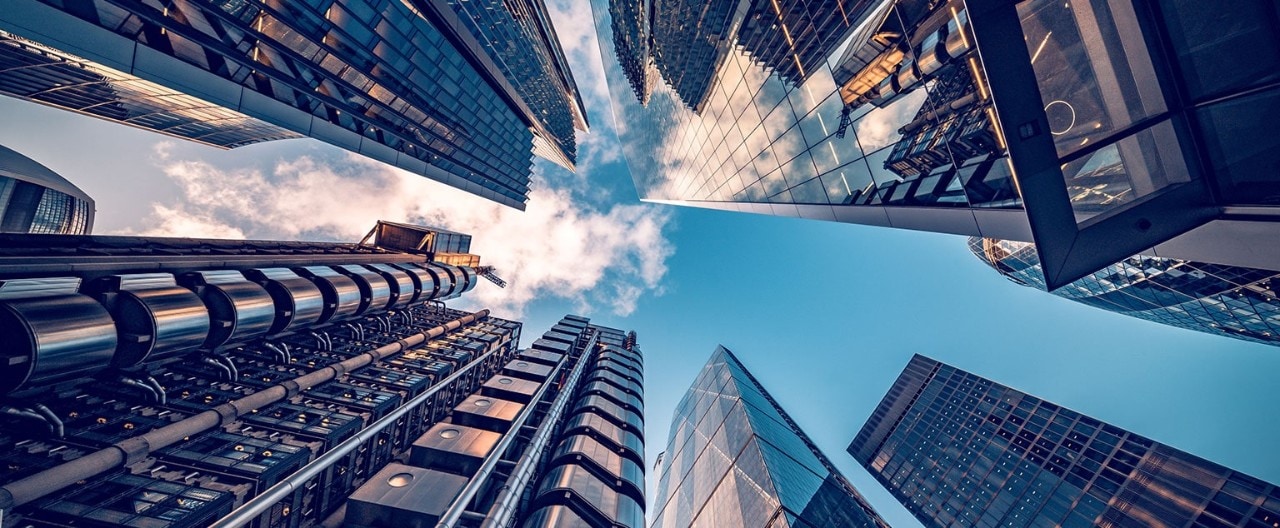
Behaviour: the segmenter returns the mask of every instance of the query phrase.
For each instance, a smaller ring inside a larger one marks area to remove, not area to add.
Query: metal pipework
[[[313,281],[323,294],[324,302],[324,308],[319,322],[339,321],[349,319],[356,316],[360,312],[362,300],[360,288],[354,280],[326,266],[308,266],[294,269],[298,274]]]
[[[362,266],[354,264],[350,265],[340,265],[332,267],[338,272],[350,277],[359,286],[361,294],[361,308],[358,313],[362,315],[366,315],[383,311],[387,309],[393,300],[391,287],[388,281],[380,275]]]
[[[509,476],[507,481],[501,489],[480,528],[506,528],[511,517],[516,513],[521,496],[511,490],[523,490],[525,485],[532,477],[541,458],[538,454],[542,452],[550,441],[554,425],[558,423],[574,392],[577,378],[581,373],[577,371],[553,403],[542,423]],[[587,344],[586,351],[579,358],[578,370],[589,361],[588,355],[595,346],[597,332]],[[550,375],[546,380],[551,381]]]
[[[324,309],[324,298],[320,289],[311,281],[286,268],[264,268],[251,270],[244,272],[247,278],[263,286],[271,296],[275,305],[276,316],[268,334],[276,334],[291,328],[308,326],[318,323],[321,319]]]
[[[467,485],[451,503],[448,508],[441,516],[435,528],[452,528],[461,519],[469,504],[479,492],[506,451],[518,436],[518,432],[536,409],[536,404],[542,400],[547,390],[552,384],[570,357],[567,353],[549,375],[517,417],[512,423],[509,430],[484,460],[476,475],[471,478]],[[562,386],[562,393],[558,395],[555,403],[559,404],[574,392],[573,389],[589,362],[585,352],[579,358],[567,381]],[[596,339],[598,333],[593,333],[586,346],[594,348]],[[551,429],[555,423],[548,420],[543,422],[542,428]],[[532,445],[526,448],[525,454],[531,453]]]
[[[174,276],[166,273],[115,275],[98,279],[88,284],[85,290],[104,304],[115,320],[120,341],[111,365],[117,368],[127,368],[146,361],[171,357],[193,350],[203,345],[210,331],[209,311],[199,297],[190,290],[178,286]]]
[[[490,312],[486,309],[462,317],[296,378],[281,383],[174,423],[122,441],[105,448],[0,487],[0,511],[23,505],[82,480],[90,478],[110,470],[136,462],[153,452],[208,430],[233,422],[240,416],[282,400],[347,373],[393,355],[488,316]]]
[[[241,272],[233,270],[218,270],[214,271],[197,271],[183,274],[177,278],[179,284],[195,292],[201,299],[209,311],[212,326],[203,347],[212,349],[229,342],[239,342],[263,335],[269,330],[274,322],[274,303],[269,293],[259,284],[247,280]]]
[[[0,281],[0,367],[0,395],[26,386],[54,383],[84,376],[109,367],[118,343],[115,323],[105,307],[88,296],[76,293],[80,283],[79,278],[53,278]]]
[[[341,460],[344,456],[357,449],[365,442],[375,439],[378,434],[404,416],[427,402],[440,391],[448,388],[452,383],[483,363],[501,350],[501,346],[495,346],[491,350],[477,358],[410,400],[392,412],[363,429],[354,436],[344,441],[281,481],[222,518],[211,524],[209,528],[236,528],[249,524],[296,490],[305,486],[307,482],[319,475]]]

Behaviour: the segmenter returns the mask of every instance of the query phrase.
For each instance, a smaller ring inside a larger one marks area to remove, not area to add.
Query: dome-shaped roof
[[[94,200],[82,190],[63,177],[41,164],[11,149],[0,145],[0,176],[8,177],[35,184],[61,192],[89,203],[92,211]]]

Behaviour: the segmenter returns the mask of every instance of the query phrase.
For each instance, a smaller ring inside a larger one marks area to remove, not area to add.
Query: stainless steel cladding
[[[445,267],[437,263],[427,263],[422,265],[427,271],[433,275],[438,286],[432,297],[434,299],[440,299],[445,298],[453,293],[455,286],[455,282],[453,277]]]
[[[360,313],[362,305],[362,294],[359,286],[353,279],[326,266],[309,266],[295,269],[297,273],[312,280],[324,295],[324,310],[318,322],[340,321],[354,317]]]
[[[472,267],[459,267],[466,280],[466,287],[457,293],[462,293],[470,291],[476,287],[478,275]]]
[[[382,276],[390,286],[391,298],[389,309],[398,309],[406,307],[415,300],[419,292],[415,286],[415,281],[408,273],[385,264],[371,264],[364,267]]]
[[[75,293],[80,281],[76,278],[20,280],[0,282],[0,394],[5,394],[23,387],[30,387],[79,377],[108,367],[115,352],[118,340],[114,322],[105,308],[92,298]]]
[[[409,464],[413,466],[450,472],[465,475],[473,475],[478,472],[484,460],[498,444],[503,437],[500,433],[447,422],[443,422],[435,425],[413,443],[410,450]]]
[[[415,283],[415,294],[414,299],[410,302],[419,302],[428,300],[433,298],[438,285],[435,278],[426,270],[418,265],[402,263],[400,264],[391,264],[391,266],[407,273]]]
[[[305,326],[318,323],[324,313],[325,301],[321,290],[311,281],[286,268],[262,268],[244,272],[247,278],[264,286],[275,303],[276,319],[268,333],[274,334],[292,328]]]
[[[214,271],[197,271],[184,274],[178,278],[178,283],[197,293],[209,311],[211,326],[204,347],[213,348],[229,342],[239,342],[266,334],[275,321],[275,305],[270,295],[263,286],[247,280],[241,272],[234,270],[218,270]]]
[[[333,269],[350,277],[359,285],[362,295],[362,308],[359,313],[361,314],[384,311],[389,307],[391,300],[391,289],[387,280],[377,273],[358,265],[337,265]]]
[[[467,477],[394,463],[385,466],[349,497],[344,525],[356,527],[385,527],[428,528],[436,525],[454,497],[458,495],[468,483]]]
[[[204,343],[210,330],[209,312],[198,296],[189,290],[178,286],[173,276],[167,273],[115,275],[97,279],[86,287],[112,314],[120,340],[111,366],[119,368],[132,366],[147,360],[161,359],[199,348]]]

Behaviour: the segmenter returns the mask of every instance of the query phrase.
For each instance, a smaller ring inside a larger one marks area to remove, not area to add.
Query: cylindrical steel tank
[[[202,300],[209,311],[211,327],[204,346],[214,348],[229,342],[238,342],[263,335],[269,331],[275,320],[275,305],[270,295],[263,286],[247,280],[241,272],[233,270],[212,270],[186,273],[178,278],[179,283],[195,292]]]
[[[57,382],[88,375],[109,367],[117,346],[118,338],[114,322],[104,306],[88,296],[74,293],[80,283],[78,278],[60,278],[0,282],[0,395],[22,388]],[[62,286],[50,289],[42,286],[59,281]]]

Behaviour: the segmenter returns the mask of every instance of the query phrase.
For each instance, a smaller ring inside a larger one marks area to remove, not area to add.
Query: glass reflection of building
[[[610,19],[634,4],[620,0],[593,0],[593,10],[623,149],[640,195],[648,201],[1036,242],[1053,289],[1127,256],[1160,245],[1184,258],[1255,266],[1280,261],[1280,251],[1259,252],[1275,219],[1277,149],[1244,138],[1271,135],[1267,124],[1279,118],[1277,5],[1267,0],[1247,0],[1231,11],[1182,0],[1157,5],[1126,0],[1090,0],[1064,3],[1045,0],[890,0],[841,3],[795,0],[717,0],[706,4],[655,0],[650,15],[652,58],[660,74],[643,106],[624,88],[634,85],[638,48],[621,36],[636,33],[634,16],[617,25]],[[1258,60],[1246,60],[1237,49],[1257,49]]]
[[[10,149],[0,146],[0,232],[7,233],[57,234],[78,235],[89,234],[92,229],[95,211],[94,200],[83,191],[61,176],[44,166]]]
[[[1280,285],[1280,272],[1142,255],[1135,255],[1086,276],[1054,291],[1055,295],[1094,307],[1176,327],[1274,345],[1280,344],[1280,299],[1276,298]],[[1045,290],[1044,279],[1034,247],[1029,243],[979,238],[969,238],[969,251],[1014,283]]]
[[[533,153],[572,168],[575,158],[574,129],[587,127],[581,102],[542,2],[451,2],[447,0],[328,0],[304,3],[257,0],[227,2],[91,0],[84,2],[13,0],[0,13],[0,93],[224,148],[232,148],[264,141],[309,136],[513,207],[525,207]]]
[[[847,450],[925,526],[1038,526],[1138,528],[1160,526],[1235,527],[1271,527],[1280,522],[1280,487],[931,359],[916,354]]]
[[[731,526],[747,528],[781,527],[888,527],[884,522],[731,352],[719,346],[676,408],[660,470],[652,528],[718,527]]]

